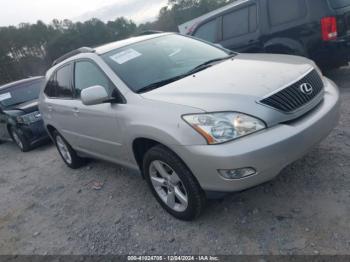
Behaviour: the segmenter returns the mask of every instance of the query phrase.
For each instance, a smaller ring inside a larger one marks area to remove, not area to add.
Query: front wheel
[[[55,144],[60,155],[67,166],[73,169],[76,169],[82,166],[85,162],[83,158],[79,157],[75,150],[71,147],[67,141],[57,132],[53,132],[53,139],[54,137]]]
[[[166,211],[175,217],[179,219],[188,221],[193,220],[199,216],[205,205],[205,195],[199,184],[191,172],[178,156],[163,146],[155,146],[146,153],[143,163],[143,169],[146,180],[153,194],[157,200]]]
[[[27,152],[31,149],[30,144],[26,138],[25,138],[21,132],[14,127],[12,127],[14,126],[10,127],[10,132],[11,136],[18,147],[22,152]]]

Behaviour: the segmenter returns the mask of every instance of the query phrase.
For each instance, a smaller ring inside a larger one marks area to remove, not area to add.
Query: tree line
[[[146,30],[174,31],[178,30],[177,26],[180,24],[227,4],[234,0],[169,0],[167,5],[160,10],[158,17],[154,22],[150,22],[137,25],[133,21],[120,16],[113,21],[104,22],[94,18],[85,22],[78,22],[74,23],[68,19],[61,21],[54,19],[49,25],[39,20],[36,24],[22,23],[17,26],[0,27],[0,84],[5,83],[35,75],[42,75],[51,65],[53,61],[62,55],[70,51],[83,46],[95,47],[102,44],[127,38]]]

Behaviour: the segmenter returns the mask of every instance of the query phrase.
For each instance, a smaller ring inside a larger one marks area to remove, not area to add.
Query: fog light
[[[253,168],[241,168],[241,169],[223,170],[218,170],[220,174],[223,178],[232,180],[236,179],[240,179],[245,178],[252,175],[256,174],[256,170]]]

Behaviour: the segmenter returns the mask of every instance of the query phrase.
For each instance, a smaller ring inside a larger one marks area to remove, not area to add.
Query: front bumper
[[[258,133],[225,144],[217,145],[181,146],[175,146],[173,149],[184,161],[191,170],[205,191],[226,192],[240,191],[252,187],[270,180],[279,174],[283,168],[295,161],[304,155],[314,146],[327,136],[337,124],[339,119],[339,109],[340,107],[339,92],[336,86],[332,81],[325,79],[325,96],[323,101],[314,109],[306,115],[295,121],[275,126]],[[244,168],[246,167],[253,167],[258,171],[255,175],[245,178],[237,180],[227,180],[221,177],[218,172],[219,169],[231,169]]]

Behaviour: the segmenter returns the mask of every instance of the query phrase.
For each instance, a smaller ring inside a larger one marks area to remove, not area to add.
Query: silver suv
[[[311,148],[327,136],[336,125],[339,117],[339,93],[336,85],[322,74],[312,61],[300,57],[281,55],[253,54],[237,54],[199,40],[171,33],[164,33],[137,37],[94,48],[82,48],[72,52],[59,59],[47,74],[47,84],[40,96],[40,109],[47,129],[65,163],[73,169],[83,165],[85,157],[97,158],[140,170],[155,197],[166,211],[179,219],[188,220],[196,218],[204,207],[206,198],[218,196],[224,193],[243,190],[272,179],[286,166],[301,157]]]

